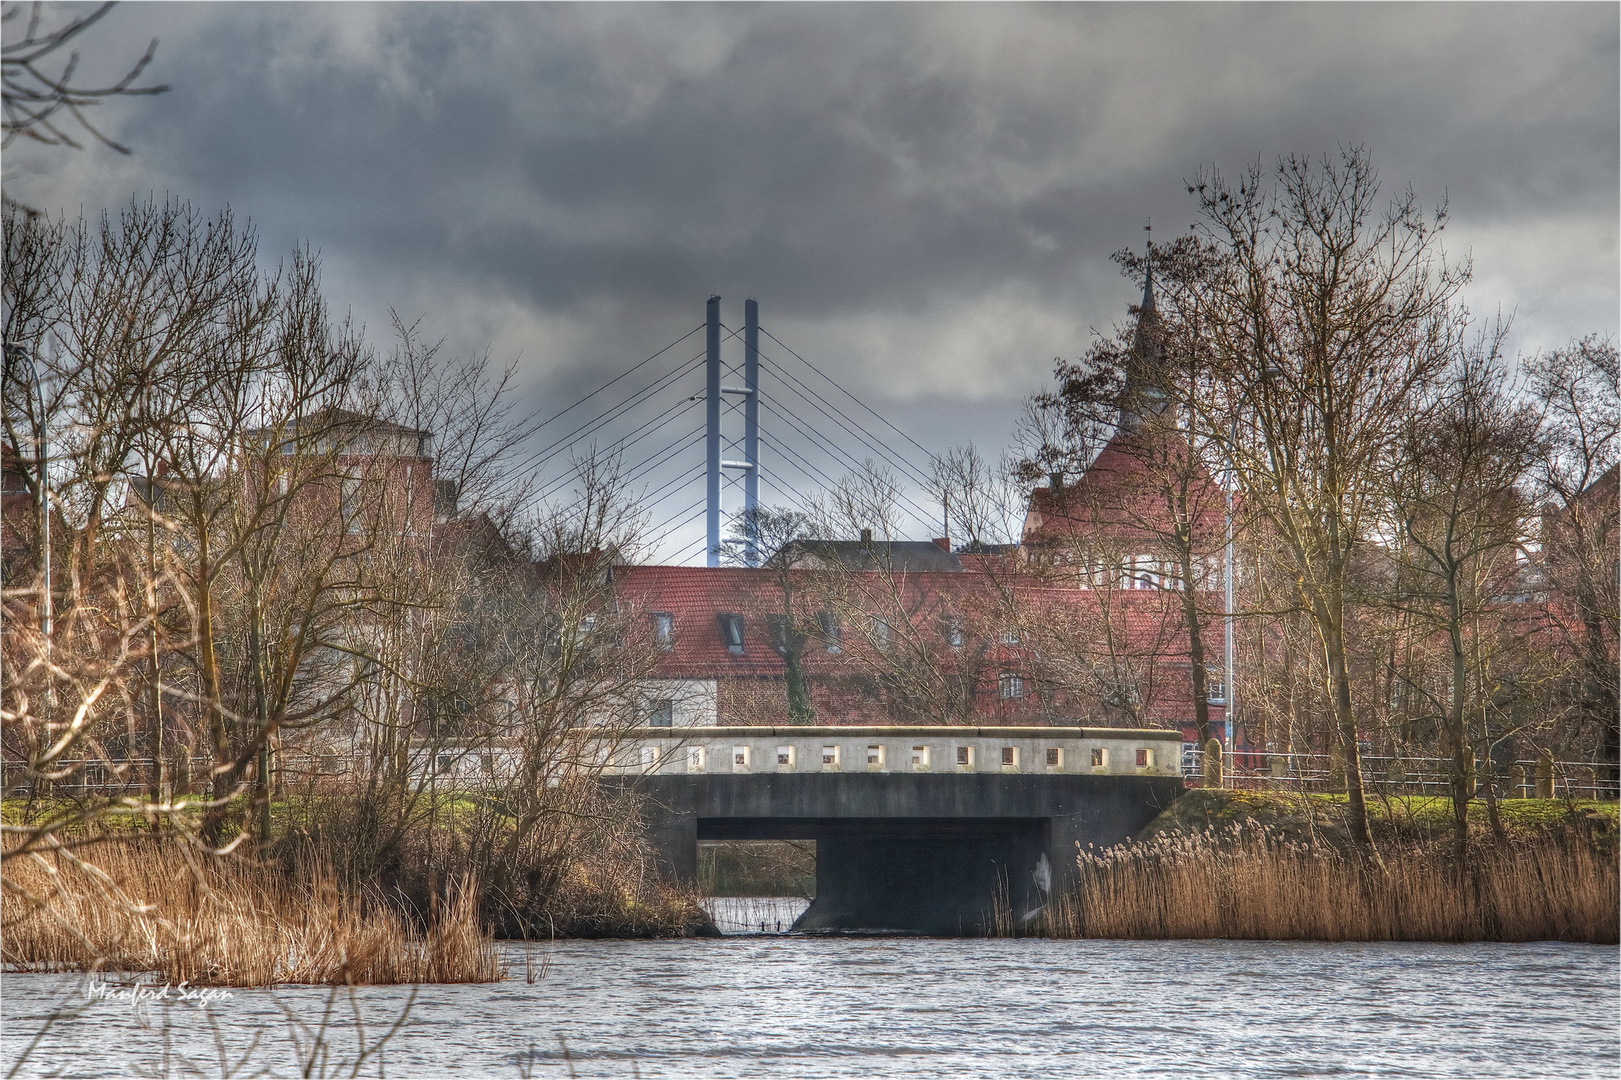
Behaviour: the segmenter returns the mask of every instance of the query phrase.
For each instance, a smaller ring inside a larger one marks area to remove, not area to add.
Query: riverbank
[[[1499,805],[1504,834],[1478,833],[1461,853],[1452,842],[1440,800],[1390,799],[1370,807],[1377,849],[1371,854],[1350,843],[1343,797],[1199,790],[1186,793],[1126,845],[1078,852],[1078,880],[1055,893],[1043,908],[1024,917],[1006,910],[998,914],[999,933],[1064,938],[1317,940],[1322,941],[1567,941],[1614,945],[1621,936],[1621,879],[1617,872],[1617,804],[1516,800]]]
[[[377,886],[347,887],[325,863],[258,857],[250,848],[216,857],[182,838],[123,830],[65,850],[6,860],[4,867],[5,915],[0,927],[0,960],[9,971],[118,971],[196,986],[250,987],[283,984],[368,985],[477,983],[502,979],[494,922],[488,914],[498,900],[469,876],[441,881],[426,905]],[[662,881],[639,863],[621,863],[611,851],[567,867],[544,906],[525,913],[541,939],[640,938],[711,936],[717,932],[694,890]]]

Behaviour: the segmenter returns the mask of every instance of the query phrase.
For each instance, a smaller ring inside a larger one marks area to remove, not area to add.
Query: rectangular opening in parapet
[[[868,770],[880,770],[884,767],[886,754],[884,745],[872,745],[867,747],[867,755],[866,759]]]
[[[840,748],[836,745],[827,745],[822,747],[822,766],[824,770],[837,771],[840,766]]]
[[[782,770],[791,770],[795,764],[795,748],[791,745],[777,746],[776,753],[776,766]]]
[[[1107,750],[1102,748],[1093,748],[1090,752],[1091,767],[1094,769],[1106,769],[1108,763]]]
[[[1009,746],[1001,748],[1001,765],[1005,768],[1012,768],[1017,767],[1017,748]]]
[[[1057,747],[1046,748],[1045,763],[1048,768],[1059,768],[1062,764],[1062,749]]]
[[[955,757],[956,765],[960,768],[972,768],[974,764],[974,748],[970,746],[957,746],[955,749]]]
[[[930,754],[929,747],[925,745],[912,746],[910,762],[911,768],[915,771],[928,771],[930,764]]]

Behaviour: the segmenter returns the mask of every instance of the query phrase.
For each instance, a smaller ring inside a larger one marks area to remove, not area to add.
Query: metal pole
[[[156,462],[151,450],[152,427],[151,414],[151,387],[146,386],[142,400],[143,421],[147,428],[146,477],[147,604],[150,623],[148,639],[149,649],[149,677],[150,709],[154,735],[154,799],[160,803],[167,803],[167,784],[161,690],[161,671],[157,614],[157,567],[155,537],[155,527],[157,492],[155,481]]]
[[[1231,461],[1231,445],[1236,439],[1236,419],[1230,435],[1228,473],[1225,495],[1225,516],[1226,540],[1224,553],[1225,603],[1224,630],[1225,634],[1224,711],[1224,726],[1227,744],[1232,748],[1233,758],[1232,765],[1236,767],[1236,747],[1233,723],[1235,695],[1234,577],[1234,541],[1233,498],[1234,472]]]
[[[721,480],[721,384],[719,295],[709,297],[707,304],[707,351],[706,406],[707,428],[706,447],[707,457],[706,480],[707,510],[706,518],[707,566],[718,567],[720,560]]]
[[[39,474],[43,576],[42,620],[43,648],[46,665],[46,700],[48,704],[55,704],[54,678],[51,673],[54,620],[52,578],[52,558],[50,528],[51,511],[49,493],[49,453],[48,422],[43,387],[35,365],[34,372],[40,407],[39,449],[40,453]],[[59,351],[54,336],[49,340],[53,365]]]
[[[750,522],[746,559],[748,566],[759,566],[760,556],[753,520],[759,506],[760,471],[759,466],[759,396],[758,391],[759,369],[758,336],[759,329],[758,302],[752,298],[745,301],[744,370],[744,387],[747,393],[745,399],[744,460],[748,467],[745,473],[745,493],[744,502],[745,520]]]

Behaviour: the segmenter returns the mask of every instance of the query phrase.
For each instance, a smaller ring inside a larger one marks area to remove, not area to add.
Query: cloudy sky
[[[1618,9],[1614,4],[1280,5],[434,5],[137,4],[120,7],[84,40],[87,74],[110,70],[160,39],[150,76],[172,92],[103,106],[97,119],[134,154],[11,146],[3,159],[7,192],[34,206],[95,212],[152,192],[252,217],[268,259],[306,241],[323,254],[328,295],[383,337],[391,304],[456,349],[520,363],[526,407],[547,416],[699,324],[707,295],[722,294],[726,323],[740,324],[744,297],[755,296],[772,333],[931,451],[971,440],[994,457],[1008,441],[1022,398],[1042,387],[1055,356],[1073,357],[1121,320],[1133,294],[1108,254],[1142,242],[1145,219],[1165,238],[1193,221],[1184,182],[1199,170],[1365,143],[1388,186],[1412,185],[1424,203],[1450,198],[1449,251],[1474,258],[1473,308],[1513,312],[1518,350],[1548,348],[1589,332],[1616,332],[1618,317]],[[767,472],[801,495],[838,468],[834,456],[768,414]],[[630,463],[694,428],[696,411],[642,442]],[[662,483],[700,458],[679,450],[647,480]],[[924,456],[869,414],[856,414],[917,462]],[[573,415],[585,421],[639,381],[632,378]],[[672,515],[702,493],[688,485],[660,506]],[[695,337],[667,355],[670,370],[702,348]],[[848,448],[852,440],[817,416],[819,430]],[[797,411],[783,383],[781,411]]]

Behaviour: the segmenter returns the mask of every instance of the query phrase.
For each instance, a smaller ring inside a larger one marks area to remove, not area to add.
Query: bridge
[[[816,896],[795,930],[891,930],[938,935],[980,934],[998,901],[1018,920],[1036,910],[1074,873],[1076,845],[1111,845],[1137,832],[1182,791],[1179,731],[1057,727],[798,726],[654,728],[620,750],[608,773],[646,797],[644,825],[665,870],[680,880],[695,881],[699,840],[816,840]]]

